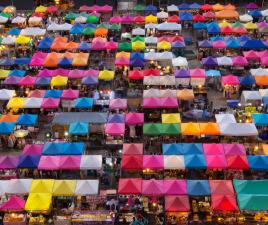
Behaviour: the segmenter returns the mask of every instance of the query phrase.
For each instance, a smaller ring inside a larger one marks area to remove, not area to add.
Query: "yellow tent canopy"
[[[35,12],[40,13],[45,13],[47,11],[47,7],[41,5],[37,7],[36,6]]]
[[[54,181],[53,179],[35,179],[37,180],[33,180],[31,185],[30,192],[31,193],[47,193],[52,194],[53,191]]]
[[[31,39],[32,38],[28,37],[20,35],[20,36],[17,37],[15,41],[15,43],[20,44],[29,44],[29,43]]]
[[[68,77],[62,76],[56,76],[52,78],[51,81],[51,85],[52,87],[59,86],[66,86],[68,82]]]
[[[262,147],[264,155],[268,155],[268,144],[262,144]]]
[[[19,109],[24,108],[24,105],[26,98],[16,97],[14,97],[10,99],[7,105],[7,108],[10,109]]]
[[[132,42],[132,50],[136,51],[137,50],[144,50],[146,46],[145,47],[145,42],[139,41],[135,41],[137,42]]]
[[[98,79],[99,77],[99,80],[113,80],[114,78],[114,71],[104,70],[102,71],[100,71],[99,75]]]
[[[180,114],[178,113],[172,113],[170,114],[164,114],[160,115],[162,116],[162,123],[169,124],[173,123],[177,124],[175,123],[180,123],[181,121]]]
[[[212,6],[212,7],[214,11],[219,11],[224,9],[224,6],[218,3]]]
[[[50,208],[52,199],[52,195],[47,193],[30,193],[27,199],[25,206],[25,210],[28,211],[48,211]]]
[[[166,41],[162,41],[162,42],[157,43],[157,49],[160,50],[167,50],[171,49],[171,44],[170,43]]]
[[[130,58],[130,52],[121,51],[121,52],[116,53],[116,58],[122,58],[120,57]]]
[[[219,22],[219,27],[220,27],[223,28],[221,27],[231,26],[231,23],[227,22],[228,21],[224,21],[220,23]]]
[[[9,75],[10,71],[11,70],[6,70],[0,69],[0,79],[4,79],[5,78]]]
[[[53,196],[74,196],[76,185],[76,180],[55,180],[53,190]]]
[[[87,53],[81,53],[83,52],[76,54],[73,60],[72,65],[75,66],[87,66],[88,64],[89,54]]]
[[[150,16],[146,16],[145,19],[145,23],[158,23],[158,21],[157,17],[153,15],[148,15]]]
[[[191,123],[181,123],[182,136],[183,135],[191,135],[196,136],[200,135],[200,130],[199,123],[195,123],[189,122]]]
[[[187,100],[187,101],[195,99],[194,98],[194,93],[192,89],[184,89],[180,90],[177,90],[177,98],[180,100]]]
[[[248,30],[253,30],[258,28],[256,24],[252,22],[249,22],[245,24],[244,27]]]

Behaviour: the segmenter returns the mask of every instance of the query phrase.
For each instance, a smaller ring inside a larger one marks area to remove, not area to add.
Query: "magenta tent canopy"
[[[227,168],[227,164],[226,160],[225,155],[205,155],[206,162],[208,170],[209,169],[222,169]]]
[[[84,72],[84,76],[98,76],[99,74],[99,70],[89,69],[90,70],[85,70]]]
[[[105,4],[107,5],[101,6],[100,7],[99,12],[111,12],[113,9],[113,7],[109,5]]]
[[[53,77],[53,74],[54,70],[44,69],[42,70],[40,70],[37,75],[37,77]]]
[[[232,58],[233,65],[236,66],[244,66],[248,65],[248,62],[246,58],[242,56],[236,56]]]
[[[59,68],[59,69],[52,70],[53,77],[54,76],[59,76],[57,75],[64,76],[68,76],[70,72],[70,70],[66,69]]]
[[[49,109],[53,109],[58,107],[60,103],[60,99],[56,98],[44,98],[41,105],[41,108]]]
[[[125,121],[127,125],[134,125],[143,124],[144,122],[144,114],[142,113],[130,113],[132,112],[126,114],[126,116]]]
[[[178,102],[177,98],[173,97],[163,97],[165,98],[160,98],[160,104],[162,108],[178,108]]]
[[[45,59],[41,58],[33,57],[30,62],[29,65],[32,66],[43,66]]]
[[[152,196],[162,196],[164,193],[164,185],[163,180],[158,180],[153,179],[149,180],[143,180],[142,183],[142,194]]]
[[[190,77],[195,78],[205,78],[206,74],[205,76],[205,70],[204,69],[196,68],[194,69],[190,69]]]
[[[217,144],[213,143],[209,144],[211,143],[205,143],[207,144],[203,144],[203,148],[205,156],[206,155],[224,155],[224,149],[222,144]]]
[[[114,16],[109,19],[109,23],[121,23],[121,17],[119,16]]]
[[[218,40],[220,41],[216,41],[212,43],[213,48],[219,49],[226,48],[227,47],[225,41]]]
[[[143,143],[124,143],[123,146],[122,154],[127,155],[143,155]]]
[[[125,57],[119,57],[121,58],[116,58],[115,63],[115,65],[120,66],[128,66],[130,63],[130,59]]]
[[[245,148],[243,144],[223,144],[223,146],[225,151],[225,155],[238,155],[242,156],[247,154],[246,153]]]
[[[179,180],[171,179],[167,179],[163,181],[164,183],[164,194],[167,195],[183,195],[187,194],[187,187],[186,180]]]
[[[59,170],[60,166],[60,160],[61,160],[60,156],[41,156],[38,167],[39,170]]]
[[[1,170],[10,169],[16,169],[17,167],[17,165],[19,161],[19,157],[17,156],[0,156],[0,168]]]
[[[144,98],[143,101],[143,107],[146,108],[161,108],[161,102],[160,98],[156,98],[152,97],[153,98]]]
[[[268,57],[268,50],[266,50],[258,52],[258,54],[260,58],[267,57]]]
[[[44,144],[26,144],[23,150],[23,154],[26,155],[42,155],[42,151],[44,146]]]
[[[243,54],[246,59],[251,60],[259,60],[260,57],[259,56],[258,52],[254,51],[255,50],[251,50],[249,51],[244,51]]]
[[[163,155],[144,155],[143,158],[143,169],[159,170],[164,168],[164,166]]]
[[[75,90],[69,89],[67,90],[63,90],[63,92],[61,96],[61,99],[69,100],[73,100],[78,98],[79,96],[79,90]]]
[[[0,210],[3,211],[23,211],[24,209],[25,204],[25,200],[18,196],[14,195],[13,195],[8,199],[9,200],[1,205],[0,206]]]
[[[121,23],[130,24],[134,22],[133,17],[131,16],[125,15],[127,16],[123,16],[121,19]]]
[[[123,123],[107,123],[106,126],[105,130],[105,134],[113,136],[117,136],[124,135],[125,133],[125,124]]]
[[[74,69],[75,70],[70,70],[69,74],[68,75],[69,78],[79,78],[77,79],[82,78],[84,77],[84,73],[85,71],[84,70]]]
[[[112,110],[119,109],[127,109],[127,99],[123,99],[117,98],[118,99],[114,99],[110,100],[109,107],[109,109],[114,109]]]
[[[261,58],[261,64],[265,66],[268,66],[268,57],[265,57]]]
[[[28,76],[23,77],[20,81],[19,84],[23,86],[33,86],[35,84],[36,78],[37,77],[33,77],[28,75]]]
[[[36,89],[30,92],[28,97],[31,98],[33,97],[38,98],[44,98],[46,90],[42,90]]]
[[[110,41],[105,43],[105,48],[108,50],[116,50],[118,47],[118,43],[113,41]]]
[[[92,42],[91,46],[91,50],[105,50],[105,42],[95,41],[97,42]]]
[[[223,76],[222,79],[222,84],[225,85],[239,85],[240,83],[240,82],[237,76],[231,75],[225,75],[227,76]]]
[[[60,156],[60,162],[59,169],[62,170],[80,170],[80,168],[81,156],[72,156],[68,155],[70,156]]]

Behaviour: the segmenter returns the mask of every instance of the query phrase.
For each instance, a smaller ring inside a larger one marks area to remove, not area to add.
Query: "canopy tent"
[[[80,168],[82,170],[100,170],[102,167],[102,155],[82,155],[81,159]]]
[[[164,185],[163,180],[158,180],[153,179],[149,180],[142,180],[142,193],[143,195],[152,196],[162,196],[164,193]]]
[[[143,168],[143,156],[141,155],[123,155],[122,158],[121,166],[123,170],[142,170]]]
[[[123,146],[122,154],[127,155],[142,155],[143,153],[143,144],[141,143],[124,143]]]
[[[89,125],[86,123],[80,122],[76,122],[74,123],[70,123],[69,130],[69,134],[74,135],[88,135],[89,131]]]
[[[28,211],[48,211],[50,208],[52,200],[52,195],[48,193],[30,193],[27,199],[25,206],[25,210]]]
[[[125,119],[126,124],[131,125],[143,124],[144,122],[144,114],[142,113],[135,113],[129,112],[131,113],[127,113]]]
[[[52,196],[74,196],[75,191],[76,187],[76,180],[55,180],[54,182],[52,194],[54,195]]]
[[[48,142],[44,145],[42,154],[45,155],[82,155],[84,151],[85,147],[84,143],[82,142]]]
[[[163,155],[179,155],[183,154],[182,144],[174,143],[168,144],[164,144],[163,142],[162,147],[163,151]]]
[[[32,181],[30,189],[30,193],[39,193],[48,194],[52,194],[53,190],[54,182],[54,180],[50,179],[36,179]]]
[[[226,124],[220,123],[222,124],[219,124],[221,135],[230,136],[256,136],[258,135],[258,131],[254,123],[230,123]]]
[[[8,194],[28,194],[32,183],[32,179],[11,179],[9,182],[9,187],[7,191]]]
[[[211,191],[211,195],[234,195],[235,193],[233,187],[232,180],[209,180],[210,187]]]
[[[229,169],[232,169],[241,170],[245,170],[249,169],[249,165],[247,159],[247,157],[246,156],[238,155],[228,155],[227,157],[226,155],[227,165]]]
[[[18,164],[19,158],[16,156],[1,156],[0,159],[0,169],[3,170],[12,169],[16,169]]]
[[[266,211],[268,207],[267,200],[268,199],[267,195],[263,195],[259,194],[258,195],[246,194],[238,194],[237,199],[240,210],[257,211]]]
[[[75,195],[82,196],[93,195],[97,195],[99,190],[99,180],[77,180],[76,182]]]
[[[212,194],[212,208],[213,210],[228,211],[237,211],[238,209],[238,207],[236,203],[236,199],[234,195],[216,195]]]
[[[184,161],[184,157],[183,156],[175,155],[164,155],[163,159],[164,161],[164,168],[167,169],[181,169],[179,170],[185,169]]]
[[[211,194],[210,189],[209,182],[206,180],[187,180],[187,191],[190,196],[200,196],[209,195]]]
[[[249,155],[251,156],[247,156],[248,162],[250,166],[250,169],[253,170],[258,170],[256,171],[261,170],[259,171],[263,170],[267,170],[268,168],[268,158],[265,154],[265,156],[253,155]]]
[[[147,169],[156,170],[162,169],[164,168],[164,164],[163,157],[162,155],[143,155],[143,169]]]
[[[224,149],[222,144],[218,144],[212,143],[213,144],[208,143],[204,143],[206,144],[203,144],[203,148],[205,156],[206,155],[224,155]]]
[[[200,154],[188,154],[184,156],[185,160],[185,167],[188,169],[205,169],[206,167],[206,161],[204,155]]]
[[[119,179],[118,192],[120,194],[141,194],[142,190],[142,179],[138,178],[121,178]]]
[[[25,202],[23,198],[22,200],[22,198],[15,195],[12,195],[8,200],[8,201],[0,205],[0,210],[3,211],[22,211],[24,210]]]
[[[255,125],[258,126],[268,126],[268,114],[261,113],[259,114],[253,114],[252,117]]]
[[[178,196],[165,196],[165,211],[168,212],[186,212],[190,211],[189,197],[186,195],[182,195]]]

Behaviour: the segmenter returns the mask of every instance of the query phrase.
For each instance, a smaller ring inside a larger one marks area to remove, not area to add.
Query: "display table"
[[[3,222],[4,225],[27,225],[26,216],[23,214],[12,213],[8,214],[9,213],[5,214]]]
[[[72,216],[72,224],[75,225],[89,225],[93,224],[96,225],[101,225],[105,224],[107,225],[114,224],[114,220],[115,218],[114,214],[109,212],[110,211],[106,211],[102,210],[104,211],[75,211]]]
[[[29,221],[29,225],[41,225],[46,224],[46,221],[44,217],[42,216],[38,216],[36,217],[30,217]]]
[[[55,225],[71,225],[71,216],[55,216],[53,220],[54,224]]]

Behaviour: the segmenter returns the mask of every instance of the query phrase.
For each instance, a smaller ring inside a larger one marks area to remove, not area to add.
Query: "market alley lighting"
[[[64,132],[64,136],[66,137],[70,134],[67,132],[68,131]]]

